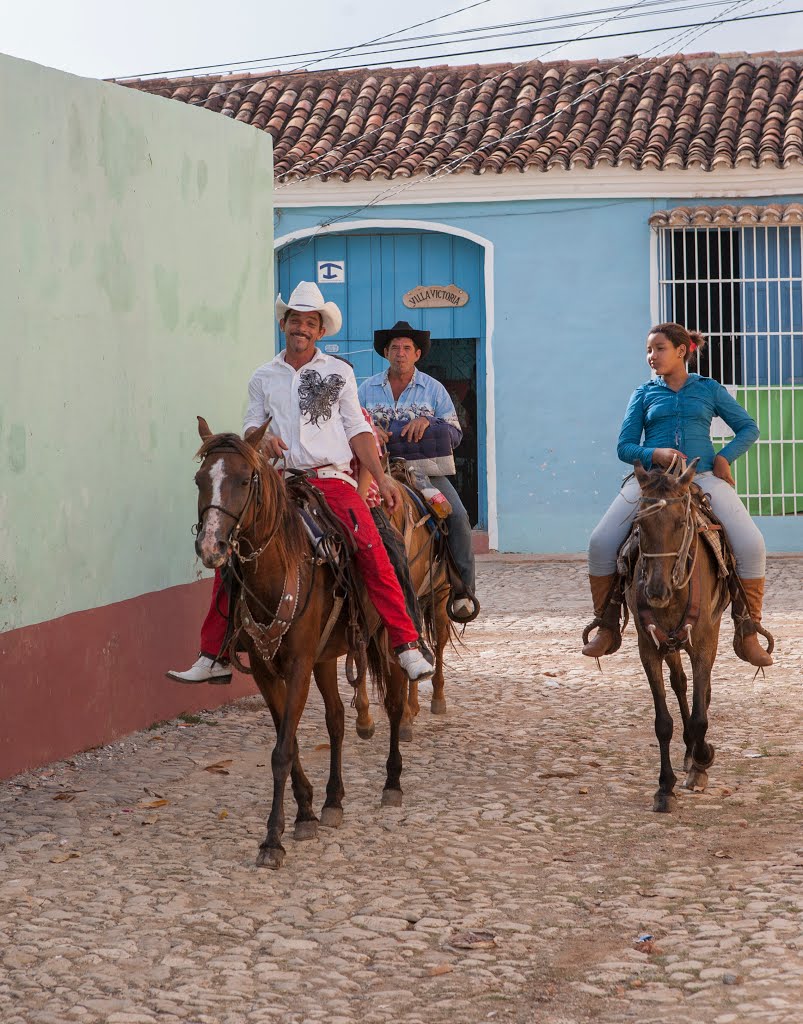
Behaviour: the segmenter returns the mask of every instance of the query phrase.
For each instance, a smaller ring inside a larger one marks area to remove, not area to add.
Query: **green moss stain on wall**
[[[204,414],[219,430],[240,430],[249,373],[273,354],[272,208],[270,139],[262,133],[198,110],[108,84],[83,80],[21,61],[0,56],[0,121],[4,126],[4,144],[0,151],[0,219],[0,307],[4,313],[3,372],[0,377],[0,466],[5,468],[0,496],[0,632],[193,580],[198,575],[190,528],[197,514],[193,455],[199,444],[195,416]]]
[[[25,427],[21,424],[11,424],[8,437],[8,465],[12,473],[23,473],[26,467],[27,459],[27,437]]]
[[[132,310],[136,289],[136,267],[127,257],[124,240],[118,228],[113,227],[109,238],[99,244],[96,255],[96,271],[98,284],[107,298],[112,311],[119,314]]]

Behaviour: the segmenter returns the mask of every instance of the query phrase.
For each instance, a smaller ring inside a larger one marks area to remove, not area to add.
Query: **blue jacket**
[[[617,454],[621,461],[632,464],[639,460],[647,469],[652,468],[652,453],[655,448],[674,448],[684,453],[689,461],[699,456],[698,473],[713,470],[715,453],[710,434],[713,417],[721,417],[734,432],[734,438],[717,453],[724,456],[730,464],[759,438],[759,430],[754,420],[723,386],[713,379],[690,373],[686,382],[678,392],[671,391],[660,376],[643,384],[634,391],[627,408],[618,441]]]

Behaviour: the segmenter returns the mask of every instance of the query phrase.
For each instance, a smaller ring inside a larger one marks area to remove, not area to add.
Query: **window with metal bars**
[[[659,315],[662,321],[674,321],[704,333],[709,341],[699,360],[698,372],[721,382],[757,421],[762,434],[757,444],[732,466],[738,492],[752,515],[803,515],[803,229],[800,225],[743,227],[687,227],[659,229],[658,253]],[[716,448],[733,436],[724,421],[715,420],[711,432]]]

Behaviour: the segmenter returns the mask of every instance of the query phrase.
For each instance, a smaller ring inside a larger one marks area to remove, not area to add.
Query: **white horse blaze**
[[[231,518],[215,508],[210,508],[207,512],[201,536],[200,543],[202,551],[208,543],[214,543],[214,536],[225,525],[222,520]],[[224,460],[222,456],[209,468],[209,475],[212,485],[211,505],[221,505],[222,484],[225,478],[225,469]]]

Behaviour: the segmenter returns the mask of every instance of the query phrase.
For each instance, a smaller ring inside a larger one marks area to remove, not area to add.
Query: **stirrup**
[[[602,615],[595,615],[591,622],[584,628],[582,636],[583,647],[589,643],[590,634],[594,629],[605,628],[613,634],[613,645],[604,656],[608,656],[617,652],[622,645],[622,635],[619,622],[621,605],[609,602],[603,611]]]
[[[461,625],[474,621],[478,616],[480,612],[480,603],[474,594],[467,592],[459,595],[451,593],[446,605],[447,616],[453,621]],[[456,615],[454,608],[455,602],[461,600],[467,600],[471,602],[473,606],[473,610],[467,615]]]
[[[622,642],[621,631],[607,623],[602,621],[599,617],[595,617],[585,628],[582,636],[583,648],[589,643],[589,637],[592,630],[604,628],[612,634],[613,638],[612,646],[602,656],[608,656],[614,654],[620,649]],[[593,657],[593,655],[586,655]]]

